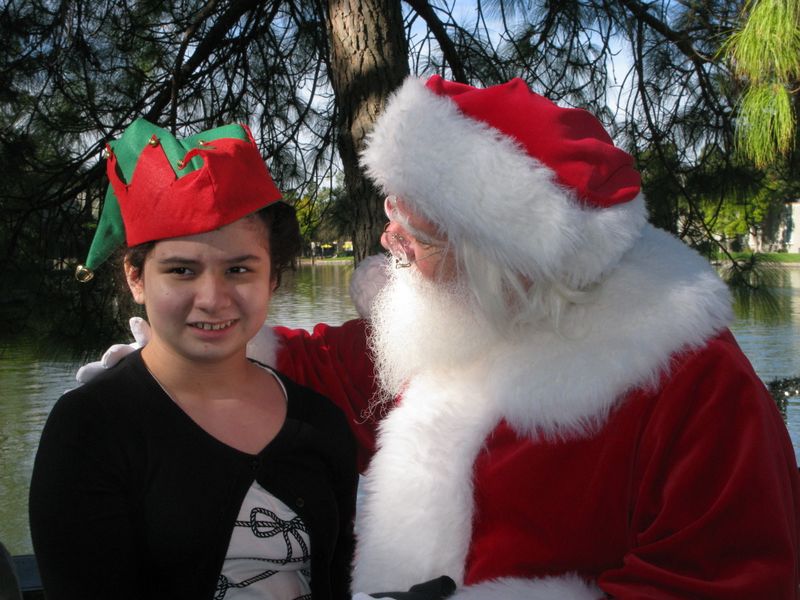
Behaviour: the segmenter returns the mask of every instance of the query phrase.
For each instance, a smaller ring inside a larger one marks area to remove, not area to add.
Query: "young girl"
[[[246,344],[263,324],[282,269],[288,267],[300,246],[294,211],[281,202],[248,129],[233,124],[179,141],[166,132],[142,120],[135,122],[109,150],[108,174],[121,211],[129,248],[123,267],[134,300],[145,306],[152,333],[149,344],[91,382],[66,394],[57,402],[44,429],[34,468],[30,497],[31,534],[48,600],[102,598],[272,599],[345,598],[348,594],[356,484],[355,444],[344,417],[326,398],[245,357]]]

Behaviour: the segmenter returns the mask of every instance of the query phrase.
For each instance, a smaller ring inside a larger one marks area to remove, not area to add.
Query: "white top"
[[[310,540],[305,524],[292,510],[254,481],[245,497],[233,530],[214,598],[220,600],[310,600]]]

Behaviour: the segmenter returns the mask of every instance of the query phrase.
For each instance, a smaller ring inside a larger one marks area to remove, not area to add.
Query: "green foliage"
[[[288,198],[289,202],[294,206],[300,226],[301,234],[306,245],[312,242],[330,242],[351,237],[352,215],[343,189],[340,185],[332,189],[326,188],[318,190],[314,188],[298,198]]]
[[[741,252],[736,253],[731,253],[732,258],[743,261],[745,260],[749,261],[754,254],[757,260],[770,263],[781,263],[800,264],[800,253],[780,252],[763,253]],[[717,260],[722,260],[728,258],[720,254],[717,255]]]
[[[306,194],[301,197],[291,201],[295,209],[300,227],[301,234],[306,245],[312,241],[318,241],[318,231],[323,222],[326,211],[330,195],[329,190],[322,190],[321,192],[313,194]]]
[[[716,159],[708,159],[703,185],[698,184],[700,189],[696,206],[706,229],[722,242],[734,250],[739,249],[744,238],[750,233],[763,232],[769,237],[777,232],[773,230],[765,231],[777,226],[786,198],[784,187],[778,177],[773,173],[759,173],[746,164],[727,160],[718,154]],[[696,172],[691,178],[696,181],[702,176]]]
[[[730,61],[734,74],[746,83],[746,90],[740,100],[736,139],[739,152],[760,167],[767,167],[792,150],[796,133],[796,120],[791,95],[797,93],[797,83],[800,79],[800,3],[796,0],[749,0],[742,13],[748,15],[741,28],[730,36],[721,47],[721,52]]]
[[[796,0],[748,0],[742,14],[750,13],[740,30],[731,35],[722,47],[732,62],[735,74],[756,83],[768,81],[775,79],[787,81],[800,79],[800,6]]]
[[[792,149],[796,130],[796,119],[789,92],[784,85],[773,83],[753,84],[745,93],[741,101],[739,112],[739,124],[737,128],[737,145],[740,152],[746,157],[751,158],[758,167],[765,167],[772,163],[777,153],[786,154]]]
[[[672,233],[677,233],[679,218],[679,200],[681,196],[680,187],[674,176],[681,170],[680,159],[677,149],[674,145],[670,145],[659,152],[654,148],[647,149],[638,156],[638,166],[642,174],[642,185],[651,224]]]

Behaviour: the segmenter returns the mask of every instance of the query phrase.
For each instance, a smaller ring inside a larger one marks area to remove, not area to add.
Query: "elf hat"
[[[579,288],[595,281],[616,264],[637,239],[647,219],[638,176],[631,156],[615,146],[597,119],[584,110],[560,107],[531,91],[523,80],[517,79],[484,90],[433,76],[426,83],[410,77],[389,101],[369,137],[361,159],[370,177],[388,194],[400,196],[408,207],[439,226],[443,235],[456,244],[466,241],[499,265],[505,266],[533,280],[545,278]]]
[[[214,230],[281,199],[281,195],[273,182],[250,131],[246,126],[235,124],[223,126],[178,140],[170,132],[139,118],[125,130],[119,139],[106,146],[107,174],[110,181],[100,219],[85,265],[79,265],[75,273],[79,281],[89,281],[93,276],[93,270],[126,241],[129,247],[150,241],[185,236]]]

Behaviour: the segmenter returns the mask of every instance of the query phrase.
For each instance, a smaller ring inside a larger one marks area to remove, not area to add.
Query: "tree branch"
[[[404,0],[427,24],[441,48],[444,58],[449,65],[451,70],[453,79],[458,82],[463,83],[469,83],[464,66],[452,40],[447,34],[443,24],[439,19],[427,0]]]

